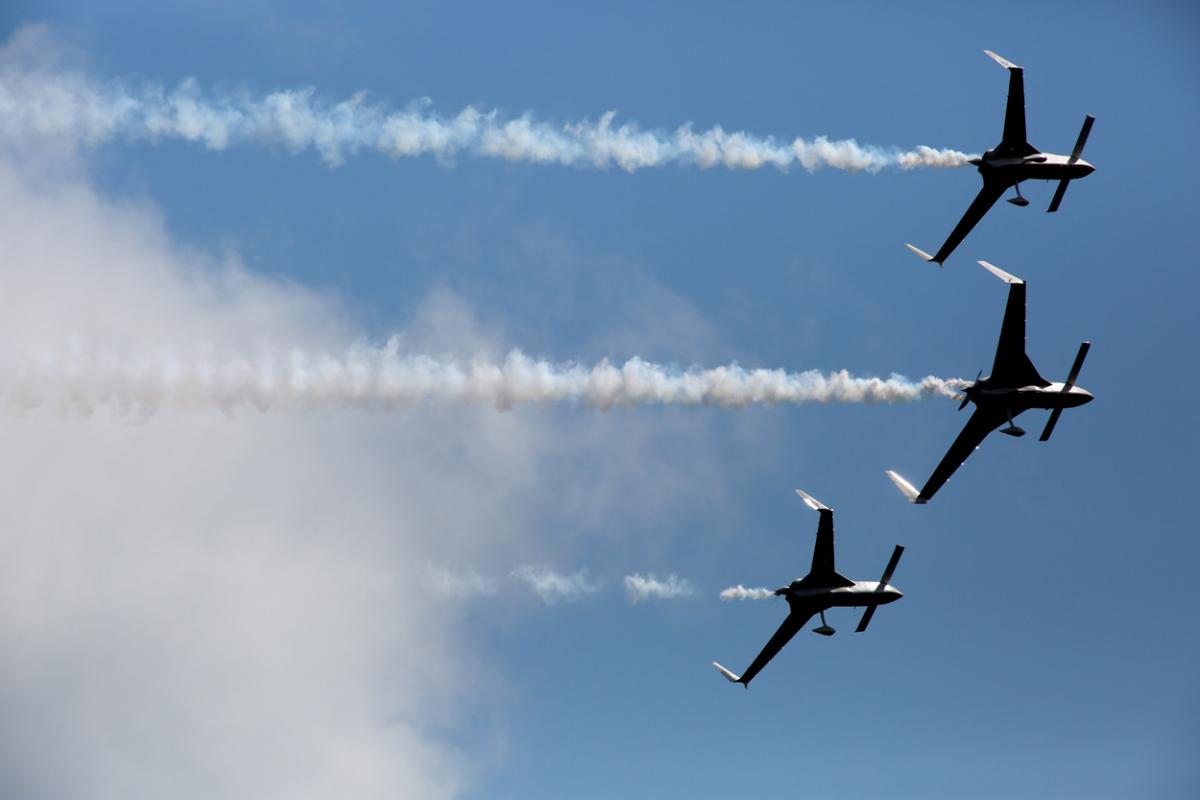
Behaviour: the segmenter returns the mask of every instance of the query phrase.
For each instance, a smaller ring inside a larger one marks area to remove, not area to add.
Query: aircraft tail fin
[[[926,501],[920,497],[919,491],[908,481],[898,473],[892,470],[888,470],[884,472],[909,502],[916,504],[924,504]]]
[[[731,671],[719,663],[714,661],[713,666],[729,681],[733,683],[741,683],[744,686],[748,685],[742,681],[741,677]]]

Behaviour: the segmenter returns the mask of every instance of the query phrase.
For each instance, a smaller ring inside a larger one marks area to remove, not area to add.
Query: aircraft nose
[[[1079,393],[1083,398],[1083,403],[1087,403],[1092,401],[1095,397],[1088,391],[1080,387],[1075,387],[1075,391]]]
[[[1081,160],[1077,162],[1077,166],[1082,170],[1085,176],[1090,174],[1095,171],[1095,167],[1088,162]]]

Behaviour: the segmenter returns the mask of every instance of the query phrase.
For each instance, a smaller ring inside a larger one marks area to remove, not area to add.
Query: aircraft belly
[[[886,604],[898,598],[896,594],[889,593],[882,593],[858,591],[848,591],[844,593],[834,594],[828,598],[828,607],[863,607]]]
[[[832,589],[822,601],[830,607],[862,607],[881,604],[888,602],[895,598],[889,593],[881,593],[877,591],[878,582],[858,581],[855,586]]]
[[[982,400],[989,407],[1011,412],[1013,416],[1031,409],[1073,408],[1084,404],[1092,398],[1088,395],[1077,392],[1063,392],[1060,384],[1051,384],[1051,387],[1026,387],[996,392],[982,393],[978,400]]]
[[[1064,179],[1076,179],[1084,177],[1091,172],[1073,164],[1044,162],[1016,165],[1005,170],[1014,178],[1021,180],[1039,180],[1056,181]]]
[[[1022,398],[1020,402],[1024,409],[1038,409],[1051,410],[1059,408],[1074,408],[1082,405],[1091,400],[1090,396],[1074,392],[1064,392],[1059,388],[1051,388],[1049,389],[1021,390]]]
[[[985,401],[981,403],[977,400],[977,405],[986,408],[990,411],[994,411],[1001,416],[1011,415],[1015,416],[1027,410],[1034,408],[1041,408],[1039,395],[1032,392],[1018,390],[993,394],[985,398],[978,399]]]

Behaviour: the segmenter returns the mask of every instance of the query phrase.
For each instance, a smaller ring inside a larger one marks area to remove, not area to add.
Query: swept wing
[[[913,502],[924,503],[931,499],[949,478],[979,445],[989,433],[1007,421],[1003,414],[991,409],[977,408],[949,449]]]
[[[748,686],[750,682],[812,617],[816,610],[797,603],[792,605],[792,611],[744,673],[739,677],[714,661],[714,666],[730,681]]]
[[[985,53],[998,62],[1009,71],[1010,79],[1001,145],[996,149],[1004,151],[1009,155],[1018,157],[1037,154],[1037,150],[1028,144],[1027,139],[1025,113],[1025,103],[1023,81],[1023,68],[986,49]]]
[[[956,248],[986,213],[1004,193],[1009,184],[985,176],[983,186],[945,242],[935,255],[930,260],[941,265]]]
[[[1026,351],[1026,283],[985,261],[978,261],[979,264],[1009,284],[1009,294],[989,383],[1007,387],[1036,386],[1048,386],[1049,382],[1042,378],[1028,357]]]
[[[815,585],[832,587],[853,585],[853,581],[836,573],[833,518],[833,510],[800,489],[796,489],[796,493],[812,508],[818,511],[820,515],[810,572],[802,581],[807,585]]]

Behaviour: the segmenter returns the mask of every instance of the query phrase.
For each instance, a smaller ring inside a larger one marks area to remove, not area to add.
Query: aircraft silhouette
[[[1025,352],[1026,285],[1023,281],[983,260],[979,264],[1009,284],[1009,294],[991,375],[965,387],[961,411],[970,401],[976,404],[976,410],[920,492],[899,474],[890,470],[885,473],[911,502],[922,504],[929,500],[990,432],[1007,422],[1009,426],[1000,431],[1018,438],[1026,432],[1013,423],[1013,417],[1029,409],[1039,408],[1052,410],[1039,441],[1048,441],[1064,408],[1072,408],[1091,402],[1093,395],[1074,384],[1090,347],[1090,342],[1082,342],[1065,383],[1052,383],[1041,377]]]
[[[892,602],[903,595],[898,589],[888,583],[905,548],[897,544],[879,582],[853,581],[839,574],[835,568],[833,520],[832,510],[798,488],[797,493],[810,508],[819,511],[820,517],[810,572],[804,577],[793,580],[789,585],[776,590],[775,595],[784,597],[789,605],[789,615],[741,677],[714,661],[717,670],[730,681],[748,687],[749,683],[807,622],[815,614],[820,613],[822,624],[812,631],[830,637],[836,631],[825,622],[824,611],[832,607],[868,607],[855,631],[865,631],[877,606]]]
[[[1010,79],[1002,140],[997,146],[969,162],[976,165],[983,179],[983,187],[938,252],[933,257],[911,244],[905,245],[925,260],[942,264],[985,214],[1010,186],[1016,188],[1016,196],[1007,201],[1022,208],[1030,202],[1020,194],[1019,183],[1029,179],[1058,180],[1059,184],[1046,211],[1057,212],[1070,181],[1091,174],[1095,168],[1080,157],[1094,121],[1094,116],[1087,116],[1070,156],[1042,153],[1027,142],[1023,80],[1023,68],[986,49],[986,54],[1010,71]]]

